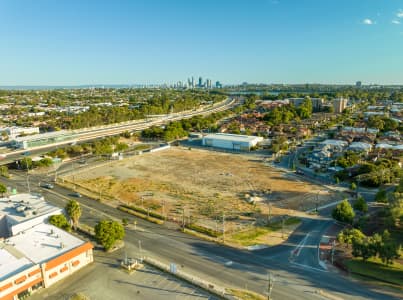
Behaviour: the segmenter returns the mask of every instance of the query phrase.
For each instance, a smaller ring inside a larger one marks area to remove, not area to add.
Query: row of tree
[[[19,169],[28,170],[38,167],[50,167],[53,163],[52,159],[47,157],[41,159],[36,161],[33,161],[32,158],[28,157],[24,157],[24,158],[19,160],[15,162],[17,168]]]
[[[149,139],[159,139],[167,141],[171,141],[177,139],[187,136],[189,132],[194,131],[198,132],[203,131],[208,131],[215,132],[217,129],[217,122],[229,114],[229,112],[218,112],[205,117],[201,116],[196,116],[189,119],[185,119],[177,121],[172,122],[165,126],[155,126],[145,129],[141,133],[141,137]]]
[[[351,151],[346,151],[342,156],[336,159],[335,164],[346,169],[336,173],[335,177],[342,180],[346,180],[350,178],[365,186],[373,187],[377,187],[383,184],[392,183],[398,178],[402,178],[402,170],[399,165],[399,161],[395,159],[380,158],[373,162],[372,161],[360,162],[363,158],[355,152]]]
[[[348,248],[348,245],[352,245],[352,255],[355,257],[361,257],[365,261],[373,257],[377,257],[381,259],[383,263],[388,264],[392,264],[394,259],[400,258],[400,245],[393,240],[390,235],[389,231],[384,230],[382,234],[375,233],[375,234],[371,236],[367,236],[358,229],[345,229],[338,234],[337,238],[340,243],[344,243]]]
[[[115,152],[122,152],[128,149],[130,147],[125,143],[119,142],[119,136],[110,136],[112,137],[107,137],[97,140],[90,142],[68,146],[64,148],[58,148],[46,154],[52,157],[57,157],[61,159],[64,159],[68,157],[75,157],[89,154],[102,155],[109,155]]]
[[[114,245],[116,241],[123,239],[125,234],[124,228],[121,223],[115,221],[109,220],[103,220],[98,222],[94,228],[95,237],[99,243],[103,246],[106,251],[110,250]],[[82,210],[80,204],[75,200],[70,200],[67,204],[65,208],[69,221],[64,214],[54,215],[49,218],[49,223],[53,225],[63,229],[67,231],[71,231],[72,227],[75,231],[79,224],[79,220],[82,214]]]

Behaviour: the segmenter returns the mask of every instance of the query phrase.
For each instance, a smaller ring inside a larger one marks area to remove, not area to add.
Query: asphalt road
[[[289,238],[284,244],[254,252],[235,249],[202,240],[178,231],[169,226],[160,226],[131,216],[103,203],[83,197],[76,199],[82,204],[83,212],[80,222],[93,226],[98,220],[111,217],[120,220],[126,217],[132,224],[136,219],[137,223],[136,231],[132,226],[126,230],[125,240],[127,251],[133,256],[139,255],[140,250],[139,245],[140,240],[142,254],[147,255],[167,263],[174,262],[186,269],[190,273],[220,285],[249,289],[259,293],[265,293],[267,286],[267,275],[269,271],[274,275],[275,281],[272,295],[274,299],[325,299],[337,297],[341,299],[399,299],[335,273],[327,271],[320,266],[318,261],[317,248],[321,238],[327,227],[332,224],[332,220],[325,218],[304,219],[300,227]],[[41,189],[37,184],[45,179],[40,176],[30,175],[31,191],[42,192],[47,200],[57,206],[64,207],[72,191],[56,185],[53,190]],[[17,175],[11,180],[5,180],[7,185],[17,188],[20,192],[26,190],[26,181],[23,174]],[[319,289],[328,294],[326,297],[318,293]],[[291,254],[299,249],[297,256]]]
[[[87,129],[76,130],[67,131],[77,136],[72,141],[65,141],[37,147],[30,149],[20,149],[5,153],[7,157],[0,160],[0,165],[6,165],[24,157],[24,153],[29,153],[28,156],[43,154],[53,150],[67,145],[73,143],[81,143],[105,137],[106,136],[117,135],[125,131],[140,131],[155,125],[160,125],[179,120],[191,118],[198,115],[208,115],[217,112],[227,110],[234,106],[238,105],[239,101],[234,98],[227,98],[226,100],[219,103],[219,104],[208,107],[201,110],[183,112],[159,116],[158,118],[151,120],[147,120],[143,122],[139,120],[129,124],[124,122],[110,125],[92,127]]]

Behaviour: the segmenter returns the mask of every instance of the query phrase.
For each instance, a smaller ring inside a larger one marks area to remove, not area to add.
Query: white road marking
[[[310,233],[308,233],[295,248],[296,249],[292,250],[290,255],[293,259],[293,257],[298,257],[300,253],[301,250],[305,244],[307,239],[308,238]]]
[[[306,265],[297,263],[296,262],[292,262],[290,263],[299,267],[306,268],[322,272],[329,272],[326,270],[321,269]]]

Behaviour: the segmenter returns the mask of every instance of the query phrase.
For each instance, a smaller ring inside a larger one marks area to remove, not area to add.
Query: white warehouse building
[[[202,145],[204,146],[220,148],[231,150],[240,151],[250,151],[252,147],[255,147],[258,143],[263,141],[263,137],[243,135],[218,133],[216,134],[209,134],[203,137],[202,141]]]

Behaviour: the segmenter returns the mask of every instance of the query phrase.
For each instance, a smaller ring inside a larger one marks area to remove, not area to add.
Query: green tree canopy
[[[0,183],[0,193],[2,196],[3,198],[4,194],[5,193],[7,192],[7,187],[2,183]]]
[[[27,169],[31,169],[33,164],[32,159],[29,157],[25,157],[19,161],[19,164],[21,168],[27,170]]]
[[[125,234],[124,228],[121,223],[115,221],[105,220],[101,220],[95,227],[95,236],[98,241],[105,249],[107,251],[111,249],[117,240],[122,240]]]
[[[344,243],[347,246],[352,244],[354,240],[363,240],[361,239],[365,238],[365,234],[364,234],[358,229],[352,228],[354,229],[347,229],[349,228],[345,229],[338,234],[337,239],[340,243]]]
[[[388,200],[387,195],[387,194],[386,190],[382,189],[378,189],[380,190],[376,193],[375,198],[376,202],[387,203]]]
[[[53,215],[49,217],[49,223],[57,227],[61,228],[65,230],[70,231],[71,227],[66,217],[62,214],[57,214],[59,215]]]
[[[362,212],[365,213],[368,211],[368,206],[365,200],[362,196],[359,196],[355,202],[354,201],[353,207],[354,209]]]
[[[341,203],[340,202],[332,212],[332,217],[337,220],[341,222],[352,224],[355,214],[352,207],[346,198]]]

